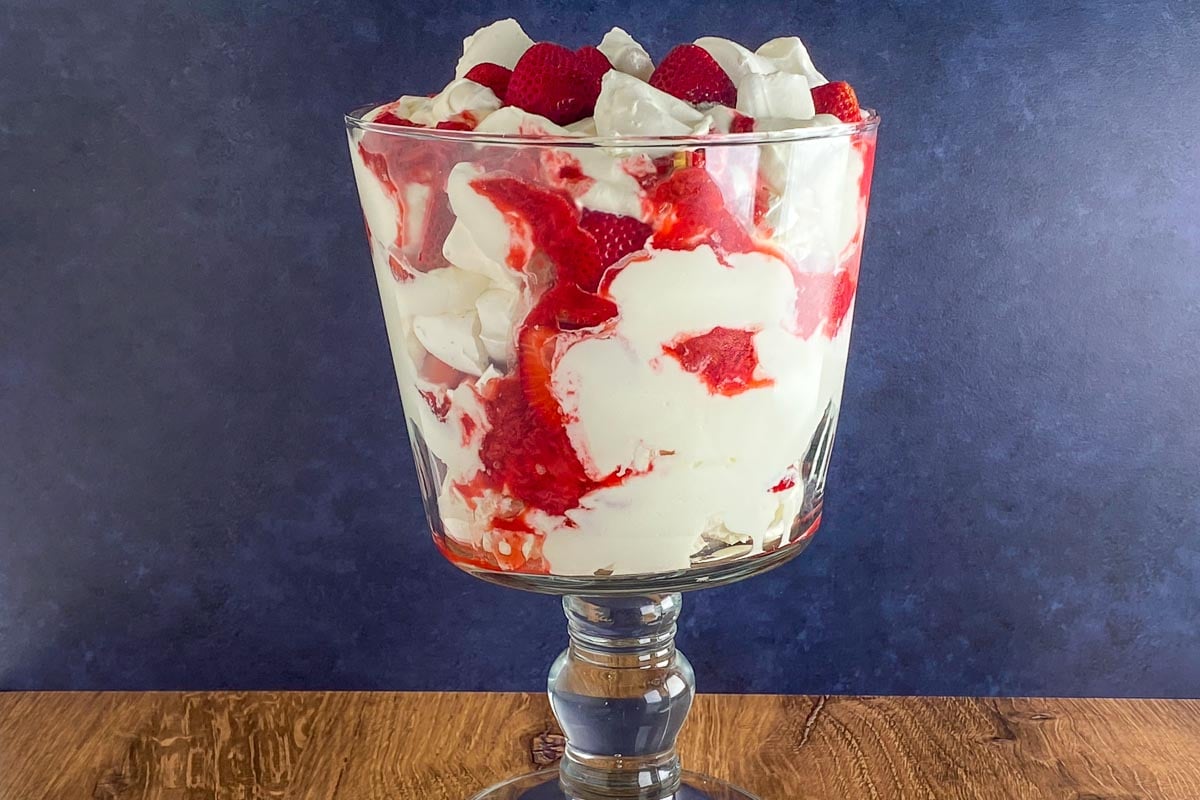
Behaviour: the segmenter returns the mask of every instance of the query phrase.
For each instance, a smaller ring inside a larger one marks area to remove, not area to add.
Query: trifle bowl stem
[[[548,691],[552,709],[568,741],[558,770],[548,770],[504,782],[477,795],[477,800],[533,800],[540,798],[569,798],[573,800],[687,800],[753,798],[750,794],[715,779],[683,771],[675,742],[691,707],[695,691],[695,677],[691,665],[673,642],[682,601],[679,592],[622,596],[564,596],[562,600],[570,641],[549,670]]]

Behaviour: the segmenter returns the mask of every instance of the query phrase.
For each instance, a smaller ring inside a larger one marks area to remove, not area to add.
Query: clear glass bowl
[[[782,563],[802,551],[818,528],[846,361],[878,122],[872,113],[860,123],[720,136],[610,139],[481,134],[364,123],[365,108],[347,117],[351,154],[424,502],[435,544],[452,563],[484,580],[540,592],[604,594],[675,591],[730,582]]]

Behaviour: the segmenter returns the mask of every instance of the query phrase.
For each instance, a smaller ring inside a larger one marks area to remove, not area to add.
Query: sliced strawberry
[[[630,253],[643,249],[653,232],[651,228],[640,220],[632,217],[607,213],[588,209],[583,211],[580,225],[591,234],[597,243],[600,268],[607,268]],[[596,286],[583,286],[583,288],[591,290]]]
[[[663,249],[689,250],[705,243],[723,252],[749,252],[755,249],[753,240],[742,225],[726,208],[724,197],[710,175],[701,167],[687,167],[674,172],[653,190],[651,198],[655,206],[659,224],[653,240],[654,246]]]
[[[508,87],[512,74],[512,70],[490,62],[484,62],[474,66],[466,73],[464,77],[489,88],[504,103]]]
[[[707,333],[683,339],[672,345],[663,347],[664,352],[676,358],[684,369],[699,376],[714,394],[733,396],[754,388],[771,385],[771,379],[754,378],[759,363],[753,339],[755,332],[747,330],[716,327]]]
[[[412,267],[418,272],[428,272],[449,265],[442,253],[444,243],[456,219],[448,201],[448,197],[444,192],[436,191],[426,210],[420,246],[412,263]]]
[[[523,395],[530,406],[549,424],[560,424],[561,410],[552,390],[552,379],[554,340],[558,331],[548,326],[526,324],[520,333],[518,344],[518,377]]]
[[[546,292],[532,311],[525,324],[539,324],[554,325],[563,331],[595,327],[603,324],[617,315],[617,306],[611,301],[596,294],[584,290],[572,283],[559,283]]]
[[[682,44],[671,50],[654,71],[649,80],[651,86],[693,104],[710,103],[732,106],[736,104],[737,96],[736,88],[729,76],[708,52],[695,44]]]
[[[437,123],[435,127],[440,130],[467,131],[473,130],[474,126],[468,122],[461,120],[446,120]]]
[[[541,42],[532,46],[523,54],[514,67],[506,92],[505,103],[545,117],[559,125],[566,125],[588,116],[590,107],[594,107],[593,78],[575,53],[559,44]]]
[[[811,91],[816,113],[835,115],[842,122],[861,122],[861,110],[855,93],[852,87],[846,82],[832,82],[815,87]]]

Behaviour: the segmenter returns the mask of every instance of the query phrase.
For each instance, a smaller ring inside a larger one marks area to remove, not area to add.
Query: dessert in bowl
[[[405,415],[434,542],[453,563],[481,579],[562,596],[572,643],[550,670],[549,699],[569,739],[561,767],[488,788],[479,798],[749,798],[728,784],[681,771],[674,743],[694,693],[694,675],[673,642],[681,592],[758,574],[800,553],[820,524],[856,297],[878,117],[861,108],[849,84],[825,79],[797,37],[773,39],[754,50],[711,36],[672,48],[656,65],[633,37],[615,27],[597,45],[575,49],[531,39],[514,20],[500,20],[467,37],[452,80],[440,92],[365,107],[346,118],[352,159]]]

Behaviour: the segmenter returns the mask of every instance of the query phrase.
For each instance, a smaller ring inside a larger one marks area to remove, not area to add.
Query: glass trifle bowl
[[[694,672],[672,643],[683,591],[723,585],[768,570],[800,554],[818,530],[846,363],[878,123],[872,111],[856,122],[768,131],[661,137],[550,134],[509,119],[505,131],[434,129],[371,120],[371,106],[346,116],[351,154],[407,424],[433,541],[454,566],[503,586],[563,596],[571,643],[550,669],[549,698],[568,741],[559,768],[514,779],[478,794],[486,798],[594,798],[749,797],[728,784],[681,770],[674,742],[694,696]]]

